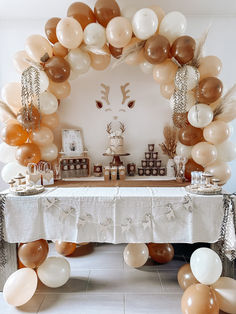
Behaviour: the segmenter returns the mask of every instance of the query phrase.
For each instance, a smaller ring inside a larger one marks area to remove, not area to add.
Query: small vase
[[[170,177],[175,177],[175,164],[174,159],[169,159],[167,163],[167,176]]]

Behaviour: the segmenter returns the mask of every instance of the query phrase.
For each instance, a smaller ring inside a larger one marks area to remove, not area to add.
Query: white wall
[[[162,130],[166,122],[170,121],[171,113],[168,102],[160,94],[158,85],[154,81],[151,76],[144,75],[138,68],[123,65],[113,70],[109,69],[103,72],[92,71],[72,82],[72,93],[60,106],[60,111],[62,126],[83,128],[85,144],[94,162],[104,162],[103,153],[107,144],[107,138],[105,130],[106,123],[112,120],[115,113],[119,113],[119,120],[125,122],[127,128],[125,139],[127,151],[132,154],[126,161],[133,160],[137,163],[142,157],[148,143],[153,142],[157,145],[162,141]],[[187,13],[188,27],[187,33],[197,39],[211,22],[212,24],[206,46],[206,53],[217,55],[222,61],[224,66],[220,76],[226,89],[236,82],[236,61],[235,57],[236,43],[234,39],[236,26],[236,10],[235,1],[227,1],[228,6],[222,5],[222,1],[214,1],[214,8],[210,9],[213,1],[201,1],[196,4],[186,0],[177,2],[173,1],[127,1],[121,0],[119,5],[136,2],[140,7],[148,4],[159,3],[167,12],[173,10],[180,10]],[[24,48],[25,39],[31,34],[39,33],[43,35],[45,22],[51,17],[66,15],[66,8],[72,1],[57,1],[55,6],[51,5],[56,1],[2,0],[0,6],[0,36],[1,40],[0,59],[0,89],[7,82],[19,80],[19,76],[14,70],[11,59],[15,52]],[[112,103],[113,112],[98,111],[95,105],[95,100],[100,98],[100,83],[111,85],[110,99]],[[120,113],[121,99],[120,85],[130,81],[131,98],[136,100],[135,108],[124,113]],[[229,191],[236,191],[236,180],[233,175],[226,187]],[[236,174],[236,162],[231,162],[232,172]],[[233,123],[235,130],[232,140],[236,141],[236,122]],[[95,1],[86,1],[92,5]],[[29,5],[28,10],[25,5]]]

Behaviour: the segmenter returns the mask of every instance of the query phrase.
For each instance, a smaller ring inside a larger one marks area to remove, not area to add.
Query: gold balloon
[[[176,64],[171,61],[171,60],[168,59],[166,60],[160,64],[156,64],[153,69],[153,78],[159,83],[170,83],[174,81],[175,77],[178,67]]]
[[[17,122],[15,123],[7,123],[7,125],[5,125],[1,132],[1,137],[3,141],[9,145],[14,146],[18,146],[24,144],[27,140],[29,135],[27,131],[18,123]]]
[[[26,166],[30,163],[37,163],[40,161],[41,157],[40,149],[39,148],[36,144],[32,143],[26,143],[21,145],[17,148],[16,155],[16,159],[22,166]]]
[[[56,241],[55,244],[56,251],[60,254],[64,256],[68,256],[72,254],[73,254],[76,249],[76,243],[70,242],[68,242]]]
[[[89,54],[91,58],[91,64],[92,68],[98,71],[102,71],[106,69],[110,64],[111,58],[111,54],[109,49],[107,45],[106,45],[102,48],[102,52],[103,50],[104,54],[96,54],[89,52]]]
[[[194,276],[191,270],[190,265],[188,262],[187,264],[185,264],[179,269],[177,277],[178,281],[179,284],[182,290],[185,290],[193,284],[195,284],[199,283],[197,279]]]
[[[69,96],[71,91],[71,87],[69,82],[67,81],[61,83],[57,83],[50,80],[49,83],[48,91],[52,93],[57,99],[63,99]]]
[[[216,178],[220,180],[220,185],[222,185],[224,184],[230,179],[231,175],[231,171],[230,167],[226,162],[220,161],[214,161],[216,162],[212,163],[205,168],[205,171],[209,172]]]
[[[228,139],[230,135],[230,129],[227,123],[223,121],[217,120],[219,121],[214,121],[204,128],[203,134],[206,141],[208,141],[208,142],[216,145],[220,144]]]
[[[26,112],[25,113],[25,108],[23,107],[20,109],[17,115],[17,119],[20,124],[26,129],[33,129],[39,126],[40,124],[40,114],[38,110],[35,106],[30,105]]]
[[[59,118],[58,113],[52,113],[54,114],[47,115],[43,115],[42,118],[41,122],[42,124],[43,125],[53,130],[58,127],[59,123]]]

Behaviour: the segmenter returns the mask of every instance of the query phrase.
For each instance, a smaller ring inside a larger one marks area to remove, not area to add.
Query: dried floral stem
[[[165,139],[163,143],[159,145],[161,148],[164,154],[168,156],[171,159],[173,159],[176,154],[177,138],[177,130],[176,128],[169,125],[166,125],[163,130],[164,138]]]
[[[198,44],[196,48],[194,57],[191,63],[191,65],[192,65],[198,68],[200,64],[200,60],[203,55],[203,49],[209,32],[211,25],[209,25],[207,29],[204,32],[198,42]]]
[[[215,118],[220,115],[224,113],[229,111],[229,107],[232,100],[233,95],[236,94],[236,84],[234,84],[221,99],[214,110],[214,118]]]

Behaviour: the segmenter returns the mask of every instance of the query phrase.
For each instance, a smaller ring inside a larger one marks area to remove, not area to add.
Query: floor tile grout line
[[[85,293],[87,296],[89,284],[90,279],[90,275],[92,271],[93,270],[89,270],[89,272],[86,286]]]
[[[43,303],[47,297],[49,295],[45,295],[37,310],[36,313],[37,314],[38,314]]]
[[[160,270],[157,270],[157,274],[161,285],[162,290],[164,293],[164,288],[161,278],[159,271]]]
[[[124,314],[125,314],[126,310],[126,296],[127,295],[123,294],[123,304]]]

